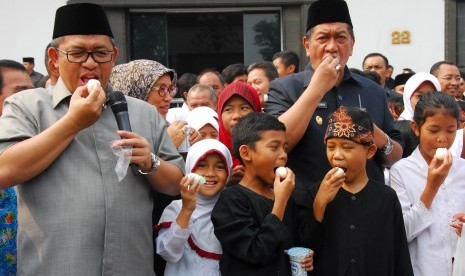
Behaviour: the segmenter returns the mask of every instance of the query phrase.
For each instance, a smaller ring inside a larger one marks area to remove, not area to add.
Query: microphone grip
[[[131,128],[131,126],[129,120],[128,112],[126,111],[122,111],[114,113],[117,122],[118,128],[119,130],[132,131]],[[130,167],[133,175],[135,176],[139,175],[138,171],[138,167],[134,163],[130,163]]]
[[[120,130],[129,131],[133,131],[131,129],[131,126],[129,120],[128,112],[126,111],[119,111],[121,112],[114,113],[117,123],[119,131]]]

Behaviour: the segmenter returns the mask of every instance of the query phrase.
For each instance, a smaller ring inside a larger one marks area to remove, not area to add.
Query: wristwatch
[[[382,150],[383,154],[385,155],[389,155],[392,151],[393,149],[393,145],[390,137],[388,135],[387,137],[387,141],[383,149]]]
[[[147,172],[144,172],[139,169],[138,172],[144,175],[150,175],[156,172],[156,171],[160,165],[160,158],[156,155],[152,153],[150,153],[151,157],[152,166],[151,167]]]

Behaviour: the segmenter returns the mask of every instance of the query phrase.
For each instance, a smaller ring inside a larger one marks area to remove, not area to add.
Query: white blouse
[[[447,177],[435,197],[429,211],[419,199],[426,185],[428,165],[417,148],[410,156],[399,161],[390,169],[390,185],[397,193],[402,208],[413,269],[416,276],[433,276],[452,275],[452,259],[457,244],[458,236],[450,225],[453,215],[460,212],[465,212],[465,160],[457,157],[453,157],[453,164]]]
[[[182,207],[182,200],[176,200],[170,203],[165,209],[160,219],[160,223],[156,227],[159,231],[156,240],[156,252],[167,262],[164,275],[169,276],[220,276],[219,263],[219,259],[222,253],[221,245],[214,233],[214,229],[211,220],[211,212],[219,196],[219,194],[212,198],[207,198],[197,194],[196,208],[191,217],[187,229],[183,229],[176,223],[176,219]],[[189,159],[186,164],[190,164]]]

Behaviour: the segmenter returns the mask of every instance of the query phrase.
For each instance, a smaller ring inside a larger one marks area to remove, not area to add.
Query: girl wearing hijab
[[[404,87],[403,99],[404,101],[404,110],[399,117],[399,120],[407,120],[411,121],[413,118],[414,111],[416,104],[421,96],[427,92],[432,91],[441,91],[441,87],[438,79],[434,75],[424,72],[419,72],[409,78]]]
[[[229,150],[232,155],[232,144],[231,131],[241,118],[252,112],[261,112],[261,108],[259,96],[256,90],[251,86],[243,82],[233,82],[225,87],[221,93],[218,100],[218,106],[217,110],[219,119],[219,139]],[[244,169],[239,160],[233,156],[233,168],[230,180],[230,184],[238,183],[242,178]]]
[[[139,59],[123,64],[115,66],[110,77],[110,82],[114,90],[120,91],[129,96],[143,100],[155,106],[162,117],[166,119],[166,115],[170,106],[172,100],[177,91],[176,87],[177,83],[177,76],[175,71],[166,67],[158,62],[150,60]],[[168,126],[168,133],[175,146],[178,147],[190,133],[189,142],[194,143],[199,135],[193,130],[189,133],[183,131],[183,127],[188,124],[183,121],[176,122]]]
[[[205,139],[194,144],[189,150],[186,160],[186,172],[193,173],[184,177],[180,182],[181,200],[174,201],[165,209],[155,230],[159,231],[156,241],[156,250],[167,262],[164,275],[168,276],[189,275],[207,276],[220,275],[219,262],[222,252],[221,244],[216,237],[211,219],[211,212],[218,199],[220,193],[225,187],[231,173],[232,159],[229,151],[219,140]],[[204,184],[202,184],[199,176],[203,177]]]
[[[400,115],[398,120],[405,120],[412,121],[415,108],[417,103],[422,95],[430,91],[441,91],[441,86],[438,79],[431,74],[424,72],[419,72],[409,78],[405,85],[404,90],[403,96],[404,102],[404,110]],[[463,136],[464,134],[463,129],[458,129],[456,133],[455,139],[452,145],[449,149],[452,155],[460,157],[462,155],[463,141]],[[405,145],[415,149],[416,145],[411,145],[413,146]],[[407,157],[408,155],[403,154],[403,157]]]

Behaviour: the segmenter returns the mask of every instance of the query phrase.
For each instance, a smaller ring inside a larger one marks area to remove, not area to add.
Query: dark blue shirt
[[[304,189],[312,183],[320,182],[331,168],[326,155],[326,147],[324,143],[324,139],[329,117],[338,107],[343,106],[359,107],[365,109],[371,115],[373,122],[393,139],[403,145],[401,133],[394,128],[393,119],[388,108],[386,93],[383,88],[374,82],[356,74],[352,74],[346,66],[344,73],[344,77],[339,87],[334,87],[324,96],[314,113],[303,137],[289,153],[287,166],[296,174],[296,189]],[[310,82],[315,70],[311,69],[274,80],[270,84],[265,110],[269,114],[278,117],[289,109],[298,99]],[[384,183],[384,179],[382,163],[382,153],[377,153],[374,159],[367,163],[367,172],[370,179]]]

